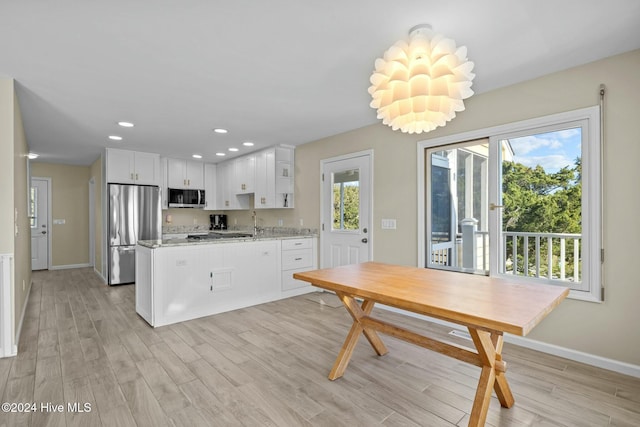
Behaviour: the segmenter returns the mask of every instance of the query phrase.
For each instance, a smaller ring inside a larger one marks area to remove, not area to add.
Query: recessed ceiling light
[[[124,127],[131,128],[129,127],[134,127],[134,124],[130,122],[123,121],[119,121],[118,124],[119,126]]]
[[[39,157],[39,155],[35,153],[31,152],[27,154],[27,158],[30,159],[35,159]]]
[[[218,152],[217,154],[216,152],[216,156],[225,156],[226,154],[222,152]]]
[[[108,138],[115,141],[121,141],[123,138],[119,136],[114,135],[110,135]]]
[[[228,132],[227,129],[220,128],[217,128],[213,129],[214,132],[220,134],[226,134]]]
[[[246,146],[251,147],[249,146],[254,146],[254,143],[252,142],[246,141],[248,142],[244,142],[243,145]]]
[[[239,151],[239,149],[234,147],[232,147],[227,150],[231,152],[235,152]]]
[[[192,157],[197,159],[201,159],[202,157],[202,155],[197,154],[193,154]]]

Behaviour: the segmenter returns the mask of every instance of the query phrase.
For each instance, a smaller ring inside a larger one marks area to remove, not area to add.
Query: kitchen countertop
[[[247,237],[235,237],[197,240],[191,239],[170,239],[148,240],[141,240],[136,243],[142,246],[153,249],[163,247],[190,246],[197,245],[216,244],[242,242],[248,242],[268,240],[275,240],[317,237],[317,234],[310,229],[292,231],[266,230],[259,231],[256,237],[251,236]],[[228,230],[232,233],[237,232],[241,232],[241,230]],[[189,234],[203,234],[195,232]]]

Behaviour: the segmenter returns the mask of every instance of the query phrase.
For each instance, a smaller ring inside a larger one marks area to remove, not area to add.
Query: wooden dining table
[[[521,283],[507,279],[439,270],[387,264],[376,262],[368,262],[331,268],[295,273],[294,278],[336,293],[353,319],[353,323],[329,375],[331,381],[343,376],[361,334],[365,336],[377,354],[381,356],[389,352],[377,332],[392,336],[480,367],[481,371],[470,415],[469,426],[484,426],[493,389],[502,407],[513,407],[514,398],[506,378],[507,364],[502,357],[503,333],[525,336],[568,295],[569,289],[562,286]],[[376,303],[461,325],[467,328],[476,349],[440,341],[376,318],[371,313]]]

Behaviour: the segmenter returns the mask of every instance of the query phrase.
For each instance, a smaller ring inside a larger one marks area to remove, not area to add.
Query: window
[[[36,228],[38,223],[37,219],[38,211],[37,213],[38,196],[36,187],[30,187],[29,210],[30,227],[33,229]]]
[[[593,107],[580,110],[417,143],[420,153],[419,173],[424,174],[418,194],[426,203],[420,203],[419,258],[423,267],[508,277],[513,280],[566,286],[571,288],[571,297],[593,301],[600,301],[601,235],[599,108]]]
[[[359,177],[359,169],[350,169],[332,174],[333,203],[332,230],[359,230],[360,226],[359,221],[360,198]]]

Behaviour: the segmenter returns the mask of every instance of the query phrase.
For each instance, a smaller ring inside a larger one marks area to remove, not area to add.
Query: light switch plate
[[[382,219],[382,229],[396,229],[396,219]]]
[[[53,222],[54,225],[64,225],[66,223],[65,219],[54,219]]]

